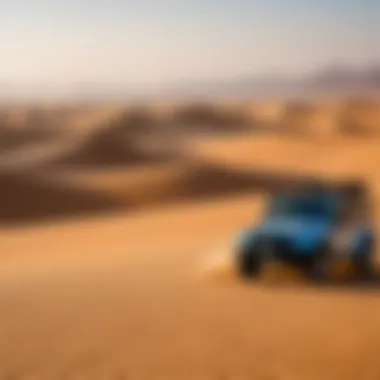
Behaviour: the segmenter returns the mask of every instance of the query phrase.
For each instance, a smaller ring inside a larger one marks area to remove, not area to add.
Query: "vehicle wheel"
[[[277,250],[275,246],[269,242],[263,242],[257,246],[253,251],[253,249],[242,252],[239,256],[238,262],[239,270],[240,274],[244,277],[258,277],[261,273],[266,263],[275,261]]]
[[[245,278],[250,278],[259,276],[261,268],[261,259],[259,255],[252,251],[243,251],[245,252],[241,252],[238,256],[238,268],[240,275],[244,277]]]
[[[315,256],[311,263],[310,273],[313,280],[320,281],[326,281],[331,279],[331,265],[332,267],[330,249],[325,248]]]
[[[368,242],[364,252],[359,253],[354,256],[354,260],[355,270],[359,278],[360,279],[364,280],[373,278],[375,274],[374,263],[373,264],[374,243],[372,237]]]
[[[355,258],[355,270],[360,280],[365,280],[373,278],[374,274],[374,267],[371,259],[371,255],[369,254],[363,254]]]

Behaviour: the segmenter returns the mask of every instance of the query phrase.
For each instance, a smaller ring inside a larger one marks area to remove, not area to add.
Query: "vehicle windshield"
[[[335,213],[334,200],[331,196],[324,194],[315,194],[287,195],[282,194],[274,197],[272,200],[269,212],[270,216],[285,216],[294,217],[317,218],[322,218],[324,219],[333,217]]]

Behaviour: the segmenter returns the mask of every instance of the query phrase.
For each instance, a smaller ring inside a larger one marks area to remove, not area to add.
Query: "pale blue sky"
[[[60,84],[78,82],[95,82],[103,84],[144,84],[153,85],[191,79],[214,79],[277,71],[291,73],[313,69],[325,64],[339,62],[358,64],[380,61],[380,0],[0,0],[0,82]]]

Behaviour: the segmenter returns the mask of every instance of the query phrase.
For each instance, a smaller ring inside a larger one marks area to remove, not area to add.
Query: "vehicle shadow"
[[[270,282],[258,280],[251,283],[259,285],[269,289],[280,289],[286,291],[319,291],[324,293],[329,292],[334,293],[365,294],[380,296],[380,272],[371,278],[363,280],[336,280],[321,282],[314,281],[310,279],[305,279],[302,281],[289,281],[291,282],[284,281]]]
[[[318,288],[324,289],[339,290],[361,291],[365,291],[378,292],[380,296],[380,273],[378,273],[371,278],[363,280],[353,280],[337,281],[333,281],[319,284],[317,283],[313,285]]]

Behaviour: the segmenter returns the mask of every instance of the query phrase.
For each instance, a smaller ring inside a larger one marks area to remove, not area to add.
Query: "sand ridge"
[[[375,208],[379,210],[377,115],[378,103],[372,101],[356,102],[338,99],[295,105],[285,101],[236,102],[230,103],[138,106],[41,107],[32,112],[29,108],[1,109],[0,144],[4,149],[0,155],[0,379],[92,379],[178,379],[375,380],[379,378],[380,314],[378,289],[318,288],[291,285],[271,287],[239,280],[231,267],[225,266],[215,276],[201,270],[213,252],[230,246],[236,233],[247,224],[257,222],[265,206],[263,200],[268,189],[295,175],[304,179],[314,176],[336,179],[356,176],[368,180],[374,196]],[[45,130],[59,130],[46,140],[26,136],[40,123]],[[15,145],[7,135],[9,130],[26,133],[24,143]],[[355,133],[340,126],[342,113],[355,125]]]

